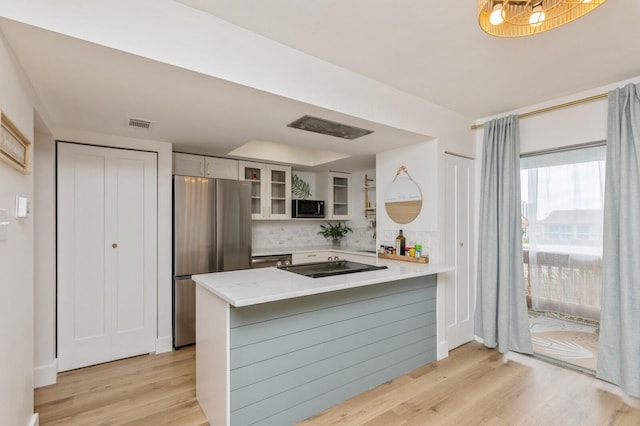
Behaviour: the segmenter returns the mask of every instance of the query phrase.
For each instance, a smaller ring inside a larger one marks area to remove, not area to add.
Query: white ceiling
[[[183,3],[206,11],[223,19],[294,48],[466,115],[478,118],[489,116],[640,75],[640,0],[610,0],[586,16],[563,27],[530,37],[503,40],[483,33],[477,22],[477,1],[443,0],[396,1],[380,0],[325,0],[313,3],[297,0],[274,0],[266,1],[244,0],[178,0]]]
[[[486,35],[477,26],[475,1],[400,1],[366,0],[307,2],[299,0],[276,0],[264,1],[181,0],[187,6],[193,6],[286,45],[470,117],[484,117],[640,75],[640,24],[640,0],[611,0],[587,16],[562,28],[528,38],[503,40]],[[0,26],[52,121],[58,127],[172,142],[175,150],[223,155],[252,139],[280,142],[350,154],[356,158],[328,164],[332,169],[372,167],[372,153],[422,141],[430,137],[359,119],[194,72],[2,18]],[[372,135],[349,141],[288,128],[286,124],[303,115],[308,114],[376,131]],[[128,128],[126,120],[130,117],[154,121],[150,131]]]

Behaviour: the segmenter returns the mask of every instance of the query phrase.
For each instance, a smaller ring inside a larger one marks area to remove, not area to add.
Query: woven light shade
[[[478,0],[478,6],[479,14],[478,19],[480,27],[488,34],[499,37],[522,37],[547,31],[560,26],[579,18],[603,4],[607,0],[482,0]]]

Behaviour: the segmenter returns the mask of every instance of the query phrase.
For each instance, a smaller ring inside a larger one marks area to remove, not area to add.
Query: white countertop
[[[372,259],[371,264],[386,265],[389,269],[384,269],[318,278],[307,277],[273,267],[195,275],[191,278],[204,288],[210,291],[234,307],[240,307],[351,288],[446,272],[454,270],[454,266],[437,264],[423,264],[382,259]]]

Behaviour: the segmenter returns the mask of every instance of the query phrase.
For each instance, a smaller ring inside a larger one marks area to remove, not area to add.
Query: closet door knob
[[[117,248],[118,246],[118,244],[117,243],[113,243],[112,246],[112,248]]]

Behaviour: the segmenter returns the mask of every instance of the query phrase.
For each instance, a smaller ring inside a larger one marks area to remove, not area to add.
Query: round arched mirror
[[[416,182],[410,176],[405,166],[401,166],[391,184],[387,187],[384,200],[386,212],[393,221],[399,224],[406,224],[416,219],[420,212],[422,207],[422,194],[420,189]]]

